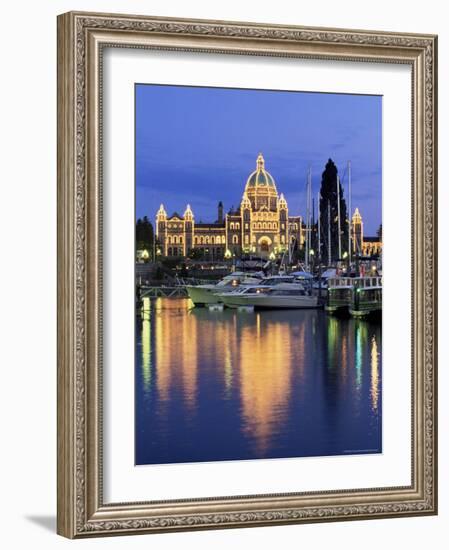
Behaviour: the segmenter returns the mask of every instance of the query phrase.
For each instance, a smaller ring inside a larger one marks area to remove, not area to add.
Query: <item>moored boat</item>
[[[350,315],[356,318],[362,318],[373,317],[380,318],[382,311],[382,292],[381,277],[374,277],[371,285],[369,286],[362,286],[354,285],[352,296],[352,301],[349,307],[349,311]]]
[[[354,317],[361,318],[374,314],[380,314],[382,310],[382,277],[338,277],[329,279],[328,292],[327,301],[325,307],[326,312],[336,315],[350,315]]]
[[[186,285],[186,289],[189,297],[196,307],[220,303],[217,293],[223,294],[233,291],[241,285],[248,285],[257,284],[261,281],[261,277],[256,274],[250,274],[242,272],[235,272],[225,276],[222,280],[217,283],[194,285]]]
[[[226,307],[235,308],[251,307],[255,309],[298,309],[315,308],[319,307],[318,297],[311,294],[305,290],[303,285],[295,282],[284,282],[272,286],[263,284],[240,289],[233,292],[222,294],[220,298]]]

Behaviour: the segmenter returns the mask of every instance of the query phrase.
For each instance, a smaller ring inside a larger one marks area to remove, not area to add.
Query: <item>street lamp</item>
[[[271,260],[274,260],[275,259],[275,255],[273,251],[272,251],[269,256],[270,261]]]
[[[314,255],[315,253],[313,249],[310,249],[309,253],[311,265],[311,272],[313,275],[314,271]]]
[[[224,255],[226,259],[230,259],[232,256],[232,254],[230,250],[228,249],[227,248]]]
[[[350,276],[350,271],[349,256],[347,251],[345,251],[342,256],[343,260],[346,261],[347,261],[347,267],[343,269],[346,269],[347,276]]]

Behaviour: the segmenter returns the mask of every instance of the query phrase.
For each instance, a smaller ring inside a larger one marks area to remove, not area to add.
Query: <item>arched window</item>
[[[209,236],[206,236],[205,239],[205,244],[209,244]]]
[[[265,222],[263,222],[263,229],[266,229],[267,227],[267,223]]]
[[[203,237],[200,237],[200,244],[202,245],[204,242]]]
[[[237,235],[233,235],[232,239],[232,243],[234,244],[238,244],[238,237]]]
[[[172,249],[170,246],[168,249],[168,256],[172,256]]]
[[[215,239],[212,235],[211,240],[211,244],[215,244]]]
[[[230,229],[233,230],[235,225],[234,222],[231,222],[230,225]]]
[[[167,239],[168,244],[171,244],[172,240],[171,242],[171,236],[168,236]]]
[[[238,231],[240,228],[240,223],[238,222],[236,222],[235,227]]]

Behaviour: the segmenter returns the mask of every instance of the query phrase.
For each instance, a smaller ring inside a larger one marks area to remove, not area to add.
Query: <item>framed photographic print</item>
[[[437,510],[436,353],[436,88],[436,36],[71,12],[58,17],[58,533],[72,539],[92,536],[436,514]]]

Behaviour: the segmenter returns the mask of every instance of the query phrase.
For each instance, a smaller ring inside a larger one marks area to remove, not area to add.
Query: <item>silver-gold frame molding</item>
[[[57,529],[59,534],[73,538],[92,536],[295,523],[435,514],[437,510],[437,361],[437,288],[436,119],[437,97],[437,37],[428,35],[314,28],[246,23],[71,12],[58,17],[58,510]],[[148,502],[104,504],[102,487],[102,226],[102,165],[101,132],[102,51],[104,47],[141,48],[212,53],[408,64],[412,70],[412,228],[412,385],[411,390],[412,412],[411,485],[403,487],[261,495],[153,502],[149,493]]]

